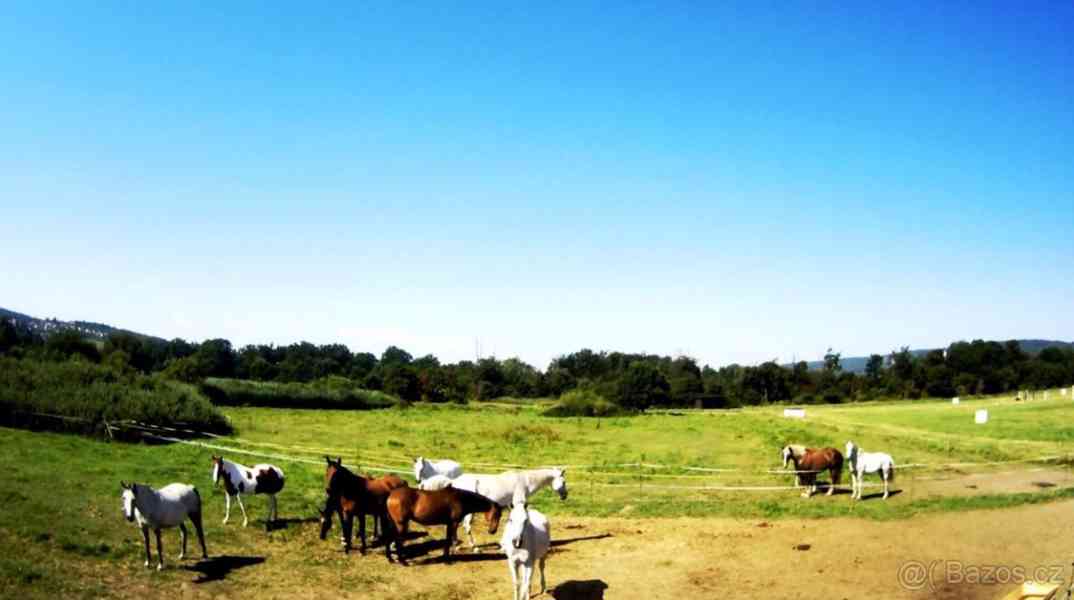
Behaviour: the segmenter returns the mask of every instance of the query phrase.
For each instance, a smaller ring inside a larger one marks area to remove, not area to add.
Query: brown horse
[[[789,445],[783,448],[782,455],[785,467],[789,461],[794,464],[797,480],[807,488],[803,493],[803,497],[811,497],[817,490],[817,474],[825,471],[829,472],[831,479],[826,495],[832,495],[836,485],[840,484],[844,459],[843,455],[836,449],[829,447],[816,449],[807,447],[801,455],[793,451]]]
[[[331,527],[333,513],[338,514],[341,524],[343,549],[348,552],[351,548],[353,520],[356,515],[359,520],[359,537],[361,541],[360,552],[364,554],[366,549],[365,516],[373,515],[375,532],[380,521],[386,516],[385,507],[388,496],[393,489],[408,486],[405,481],[394,475],[387,475],[377,479],[372,479],[356,475],[341,465],[341,457],[334,460],[326,456],[325,490],[326,496],[325,508],[321,512],[321,524],[320,539],[325,539],[328,531]]]
[[[403,548],[403,542],[410,521],[415,521],[423,525],[446,525],[446,544],[444,548],[444,558],[450,562],[450,550],[456,539],[458,525],[467,514],[483,513],[487,523],[489,534],[495,534],[501,517],[502,507],[493,501],[477,493],[450,487],[433,491],[426,491],[407,487],[392,490],[387,501],[386,539],[385,548],[386,557],[392,562],[391,543],[395,541],[396,553],[401,564],[406,564]]]

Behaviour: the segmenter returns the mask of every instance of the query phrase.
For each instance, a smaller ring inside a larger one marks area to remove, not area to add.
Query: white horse
[[[214,487],[223,479],[226,495],[226,503],[224,525],[229,521],[230,514],[231,498],[235,496],[243,515],[243,526],[248,526],[248,518],[240,496],[244,493],[268,495],[269,512],[266,521],[266,530],[278,518],[276,494],[280,492],[284,485],[284,472],[279,468],[269,464],[259,464],[252,467],[248,467],[213,455],[212,479]]]
[[[449,460],[430,461],[420,456],[415,459],[413,467],[416,482],[420,483],[426,479],[434,476],[441,475],[450,478],[455,478],[463,474],[461,465],[457,461]]]
[[[419,484],[420,489],[434,490],[449,486],[478,493],[492,500],[501,506],[508,506],[512,501],[516,488],[521,487],[526,499],[542,488],[550,486],[556,491],[562,500],[566,500],[568,493],[564,470],[560,468],[548,468],[523,471],[510,471],[498,475],[480,474],[464,474],[453,479],[445,477],[432,477]],[[472,534],[471,525],[471,515],[467,515],[463,520],[463,525],[470,543],[471,548],[476,549],[477,545]]]
[[[506,557],[513,584],[514,600],[528,600],[535,561],[539,564],[541,580],[541,595],[546,591],[545,562],[550,545],[550,525],[547,518],[541,512],[527,508],[525,491],[520,487],[513,496],[512,507],[500,544]]]
[[[181,536],[181,551],[178,557],[180,561],[185,557],[187,541],[187,531],[184,521],[188,518],[192,521],[202,549],[204,558],[208,558],[203,532],[200,495],[193,485],[174,483],[157,490],[146,485],[121,483],[124,518],[131,522],[137,521],[143,535],[146,557],[145,566],[149,568],[151,557],[150,552],[149,529],[153,529],[156,537],[158,556],[158,571],[164,567],[161,533],[162,528],[179,527]]]
[[[895,471],[895,464],[891,456],[885,453],[876,452],[872,453],[864,452],[850,440],[846,445],[846,456],[849,464],[852,481],[852,499],[862,499],[863,478],[865,474],[879,472],[883,483],[883,498],[887,499],[889,495],[889,482],[894,481]]]

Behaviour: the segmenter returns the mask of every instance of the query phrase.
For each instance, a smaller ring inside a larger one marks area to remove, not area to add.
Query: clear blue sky
[[[692,355],[712,365],[819,357],[830,346],[849,355],[977,338],[1074,338],[1074,9],[1070,2],[900,2],[881,9],[751,2],[727,9],[693,3],[448,6],[444,3],[288,9],[253,3],[206,7],[34,1],[0,5],[0,306],[35,315],[101,321],[166,337],[227,337],[235,343],[346,342],[353,350],[381,351],[388,343],[450,361],[473,357],[475,337],[485,355],[516,356],[543,368],[553,356],[583,348]]]

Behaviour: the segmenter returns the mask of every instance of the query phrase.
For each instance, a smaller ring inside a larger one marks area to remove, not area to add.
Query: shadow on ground
[[[193,582],[197,584],[223,580],[234,570],[259,564],[265,562],[265,558],[261,556],[229,556],[225,555],[202,560],[192,566],[187,566],[183,568],[202,574]]]
[[[601,580],[595,579],[593,580],[572,580],[566,581],[558,585],[550,591],[550,595],[556,600],[604,600],[604,591],[610,586]]]

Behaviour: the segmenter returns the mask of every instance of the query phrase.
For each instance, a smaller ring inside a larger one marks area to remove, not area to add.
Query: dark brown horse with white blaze
[[[457,529],[464,516],[474,513],[484,513],[490,535],[496,533],[503,507],[488,498],[476,493],[450,487],[433,491],[426,491],[407,487],[392,490],[387,501],[387,512],[385,552],[388,560],[392,562],[391,545],[395,541],[396,554],[401,564],[406,564],[403,548],[403,542],[410,521],[415,521],[423,525],[446,525],[446,544],[444,548],[444,558],[450,562],[450,550],[457,536]]]
[[[795,452],[791,446],[785,446],[781,452],[784,468],[793,463],[798,481],[807,488],[802,495],[807,498],[812,496],[817,490],[817,474],[828,471],[831,479],[826,495],[832,495],[836,486],[840,483],[844,460],[842,453],[832,447],[820,448],[807,448],[801,453]]]
[[[331,527],[333,514],[338,514],[341,524],[343,549],[348,552],[351,548],[353,520],[356,515],[359,520],[359,537],[361,541],[360,552],[364,554],[366,549],[365,516],[373,515],[375,531],[380,520],[386,518],[385,506],[390,492],[394,489],[409,485],[396,475],[388,475],[375,479],[368,478],[355,474],[342,466],[341,457],[334,460],[326,456],[327,465],[325,479],[326,502],[321,514],[321,524],[320,539],[325,539],[328,531]],[[385,527],[380,527],[382,534]]]

